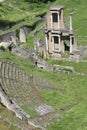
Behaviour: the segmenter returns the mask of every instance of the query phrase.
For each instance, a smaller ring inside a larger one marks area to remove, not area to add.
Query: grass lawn
[[[87,77],[82,77],[74,75],[62,74],[58,74],[54,76],[51,75],[53,74],[49,74],[49,79],[52,80],[53,83],[56,88],[56,90],[47,90],[42,93],[42,95],[46,102],[51,105],[58,114],[62,116],[62,119],[58,120],[53,120],[54,124],[53,122],[52,125],[48,127],[48,130],[80,130],[84,129],[85,130],[87,129],[86,119],[87,121],[87,110],[86,112],[87,106]],[[47,75],[46,73],[45,77]]]
[[[51,64],[55,65],[56,64],[66,66],[70,66],[74,67],[74,68],[76,72],[87,73],[87,62],[74,62],[64,61],[60,60],[62,61],[50,59],[47,61],[50,65]]]

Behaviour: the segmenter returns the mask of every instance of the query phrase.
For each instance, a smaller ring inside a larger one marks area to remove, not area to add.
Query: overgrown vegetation
[[[35,1],[37,1],[36,3],[31,1],[30,2],[27,0],[25,3],[25,0],[21,0],[17,1],[17,0],[14,1],[10,0],[5,1],[7,2],[1,3],[0,8],[0,18],[1,24],[3,20],[4,21],[3,24],[8,25],[12,28],[8,29],[6,29],[6,31],[4,32],[12,30],[17,29],[21,26],[23,25],[27,25],[29,26],[33,25],[36,20],[40,18],[39,16],[45,12],[49,12],[48,11],[51,5],[60,5],[64,6],[64,14],[66,23],[69,27],[69,17],[68,17],[71,12],[74,12],[73,17],[73,24],[74,32],[76,36],[77,41],[79,45],[86,45],[87,39],[87,35],[86,20],[87,22],[86,13],[87,13],[86,6],[86,0],[80,1],[82,0],[76,0],[72,1],[68,0],[69,1],[63,0],[64,1],[59,0],[53,1],[55,2],[50,1],[46,4],[43,4],[45,3],[39,1],[39,5],[38,3],[38,0]],[[12,25],[16,23],[16,24],[18,24],[13,27]],[[44,25],[43,23],[42,27]]]
[[[0,50],[5,51],[6,49],[2,46],[0,46]]]
[[[0,54],[0,59],[4,61],[7,61],[12,62],[18,66],[23,69],[28,73],[26,74],[31,74],[34,76],[38,76],[43,78],[41,79],[46,79],[53,87],[54,85],[54,89],[48,89],[42,92],[41,93],[42,96],[44,100],[47,104],[51,105],[55,112],[61,115],[61,119],[51,121],[53,122],[51,126],[48,127],[48,130],[55,130],[59,129],[64,130],[71,130],[82,130],[82,128],[86,130],[86,123],[84,127],[84,123],[86,122],[86,117],[87,113],[86,110],[87,104],[86,106],[87,94],[87,88],[86,90],[87,82],[87,77],[77,76],[74,74],[59,73],[59,74],[51,72],[48,72],[44,70],[37,68],[33,68],[32,70],[32,63],[31,63],[25,59],[18,57],[14,55],[10,52],[6,52],[1,55]],[[65,65],[69,64],[69,66],[72,65],[72,66],[75,65],[76,69],[78,65],[78,71],[81,72],[87,71],[86,67],[85,69],[84,67],[85,63],[77,63],[69,62],[55,61],[56,63]],[[30,111],[27,111],[34,116],[37,114],[31,110]],[[50,62],[53,63],[53,61]],[[81,67],[82,69],[82,70],[80,69]],[[83,125],[80,125],[81,124]]]
[[[36,3],[40,2],[47,3],[49,1],[53,2],[54,1],[56,0],[26,0],[24,1],[31,2],[36,2]]]
[[[52,106],[56,113],[57,113],[63,117],[59,120],[53,120],[51,124],[47,129],[50,130],[86,130],[87,128],[87,99],[87,77],[83,76],[77,76],[74,74],[69,74],[59,73],[48,72],[44,70],[37,68],[38,67],[33,68],[33,64],[29,61],[25,59],[19,57],[6,50],[3,54],[0,55],[0,60],[11,62],[12,62],[17,66],[25,70],[27,74],[35,76],[42,77],[42,79],[45,79],[53,85],[56,90],[49,90],[49,89],[42,92],[41,94],[46,103]],[[63,5],[65,9],[66,24],[67,23],[68,24],[67,20],[68,20],[69,13],[73,12],[74,10],[73,21],[73,26],[76,37],[79,45],[87,45],[87,17],[86,15],[87,11],[86,0],[57,0],[53,3],[49,2],[45,4],[39,1],[38,5],[38,1],[33,3],[28,1],[28,0],[26,2],[23,0],[17,0],[13,1],[11,0],[7,0],[7,1],[1,4],[0,5],[0,20],[5,22],[3,24],[6,26],[10,24],[18,21],[23,20],[23,21],[13,27],[10,28],[10,30],[17,29],[22,25],[29,25],[27,26],[33,25],[36,20],[40,18],[39,14],[41,14],[46,11],[48,12],[50,6],[53,5]],[[82,62],[78,63],[70,62],[58,61],[50,59],[49,61],[48,59],[48,63],[53,64],[65,65],[74,67],[75,71],[83,73],[87,73],[87,64],[86,62]],[[42,39],[44,43],[43,32],[41,31],[36,35],[34,36],[31,32],[27,38],[27,46],[33,47],[34,41],[34,39],[38,37]],[[0,128],[4,130],[7,130],[8,126],[7,125],[5,129],[4,123],[0,120]],[[36,114],[34,111],[30,110],[29,113],[31,113],[34,117]],[[43,26],[43,23],[36,28],[38,29]],[[65,54],[64,57],[68,57],[68,54]],[[4,113],[4,115],[7,114],[8,113]],[[13,129],[13,126],[10,128]]]
[[[73,62],[65,61],[67,62],[63,61],[60,61],[51,59],[50,58],[47,62],[51,64],[56,64],[66,66],[70,66],[74,67],[74,68],[76,72],[87,73],[87,71],[86,67],[87,63],[85,62]]]
[[[33,63],[32,63],[26,59],[20,57],[13,54],[7,50],[2,54],[0,54],[0,59],[1,61],[10,62],[14,63],[16,66],[20,67],[20,68],[25,70],[27,74],[31,74],[33,67]]]
[[[20,130],[20,128],[19,128],[15,125],[19,120],[13,115],[11,114],[13,113],[11,113],[4,107],[0,104],[0,129],[3,130]]]

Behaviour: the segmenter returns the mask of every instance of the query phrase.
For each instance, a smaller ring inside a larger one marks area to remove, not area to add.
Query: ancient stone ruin
[[[14,113],[18,118],[22,120],[29,119],[28,122],[28,123],[34,125],[32,126],[41,127],[42,125],[42,119],[43,121],[43,126],[47,124],[48,124],[50,118],[54,117],[54,110],[49,105],[44,102],[40,94],[40,91],[43,91],[45,89],[51,89],[50,85],[43,80],[38,78],[37,79],[27,75],[23,70],[17,67],[12,63],[9,63],[0,61],[0,102],[8,109]],[[26,110],[31,110],[36,112],[38,116],[37,115],[38,119],[33,119],[32,120],[29,118],[33,116],[28,112],[28,114]]]
[[[25,26],[21,26],[23,27],[20,27],[19,32],[19,41],[22,43],[26,43],[26,35],[28,35],[29,31]]]
[[[18,30],[14,30],[9,32],[3,33],[5,34],[0,34],[0,48],[2,46],[9,49],[10,50],[12,50],[13,46],[17,47],[19,45],[19,41],[21,43],[26,43],[26,37],[29,33],[29,28],[25,26],[21,26]]]
[[[7,0],[5,0],[0,0],[0,2],[3,2]]]
[[[50,11],[47,16],[46,18],[45,29],[45,33],[46,45],[46,49],[47,57],[51,56],[55,58],[61,57],[61,53],[64,53],[65,51],[69,51],[71,55],[72,54],[75,53],[73,52],[77,50],[77,45],[73,31],[72,26],[72,14],[70,14],[70,25],[69,29],[68,27],[66,27],[64,20],[64,8],[61,6],[52,6],[50,9]]]

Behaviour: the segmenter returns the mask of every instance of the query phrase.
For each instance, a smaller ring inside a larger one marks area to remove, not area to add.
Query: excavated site
[[[48,126],[51,119],[55,118],[59,118],[59,117],[54,111],[51,106],[50,106],[44,102],[42,97],[41,96],[40,92],[45,90],[46,89],[52,89],[52,86],[49,85],[48,82],[43,80],[39,78],[33,78],[32,76],[28,76],[24,71],[14,65],[15,64],[0,61],[0,100],[1,102],[6,108],[14,113],[16,117],[17,117],[21,120],[27,120],[27,123],[30,125],[34,126],[35,128],[39,128],[44,129]],[[32,114],[31,116],[28,111],[29,110],[35,111],[36,115],[36,117],[32,118]]]
[[[87,72],[83,71],[85,69],[86,71],[85,65],[83,65],[83,69],[79,67],[80,65],[79,63],[87,64],[87,46],[79,45],[73,29],[72,21],[73,15],[74,10],[69,14],[68,19],[64,17],[64,9],[67,9],[61,6],[51,6],[48,13],[47,9],[42,12],[33,12],[32,11],[34,7],[30,5],[29,8],[27,5],[27,10],[32,12],[32,18],[30,14],[29,18],[28,20],[27,12],[24,15],[26,14],[26,17],[18,20],[12,21],[7,21],[1,20],[0,23],[2,25],[0,28],[0,55],[7,55],[9,54],[14,55],[12,58],[17,57],[19,61],[23,57],[23,62],[21,61],[17,67],[16,60],[13,62],[9,55],[3,59],[4,56],[0,56],[0,110],[7,111],[7,117],[5,117],[3,113],[0,113],[0,119],[9,124],[9,127],[12,122],[8,114],[10,113],[15,119],[15,122],[12,124],[21,130],[47,130],[47,128],[54,124],[55,125],[53,130],[57,128],[55,124],[55,119],[59,123],[62,119],[66,120],[64,121],[64,128],[70,117],[70,121],[79,119],[79,117],[72,117],[74,111],[70,109],[78,106],[79,102],[80,102],[79,98],[80,96],[78,86],[80,86],[79,81],[73,77],[87,77]],[[42,78],[38,71],[42,72],[42,76],[46,72],[52,75],[53,77],[50,78],[50,81]],[[53,108],[52,104],[45,102],[48,100],[54,101],[52,99],[55,98],[53,105],[59,103],[60,106],[56,106]],[[26,66],[26,70],[20,68],[21,64],[27,60]],[[42,92],[49,91],[46,96],[48,96],[47,100],[44,97]],[[67,114],[69,109],[73,113],[70,113],[72,118]],[[37,75],[32,74],[36,68],[37,70]],[[57,96],[54,97],[55,92],[59,92],[56,95],[60,94],[58,98]],[[24,10],[25,12],[26,8],[22,7],[20,11]],[[68,87],[68,79],[70,75],[69,88]],[[58,128],[62,129],[62,122]],[[30,72],[26,73],[29,66]],[[56,81],[53,86],[51,81],[52,79],[54,83]],[[59,74],[59,79],[57,79],[57,74]],[[74,82],[79,83],[74,86]],[[72,93],[76,93],[75,98]],[[0,0],[0,2],[7,1],[5,0]],[[66,26],[67,20],[69,25]],[[32,63],[30,67],[28,63]],[[79,68],[83,70],[79,71]],[[86,84],[84,79],[83,82]],[[27,23],[29,22],[32,23],[32,24]],[[53,94],[52,97],[49,96]],[[36,6],[39,8],[39,5]],[[1,2],[0,6],[2,6]],[[84,37],[87,38],[87,36]],[[64,78],[63,76],[64,73]]]

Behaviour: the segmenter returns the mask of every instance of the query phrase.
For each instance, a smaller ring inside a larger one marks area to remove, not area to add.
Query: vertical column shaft
[[[59,12],[57,13],[58,15],[58,31],[60,28],[60,21]]]
[[[70,31],[72,31],[72,15],[70,15]]]
[[[54,52],[54,36],[52,36],[52,49]]]
[[[61,52],[61,43],[60,34],[58,37],[59,48],[59,52]]]
[[[70,53],[72,53],[72,37],[70,37]]]
[[[50,14],[51,20],[51,28],[53,31],[53,20],[52,13]]]
[[[48,52],[48,43],[47,34],[45,34],[45,38],[46,44],[46,49]]]

